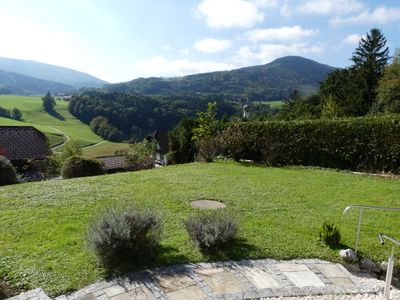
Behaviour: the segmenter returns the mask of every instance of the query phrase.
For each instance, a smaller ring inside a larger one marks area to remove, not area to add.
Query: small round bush
[[[89,227],[88,234],[88,242],[89,246],[96,254],[101,264],[110,270],[117,270],[132,265],[144,263],[155,256],[159,243],[161,235],[161,221],[158,215],[153,211],[129,207],[124,210],[110,209],[96,221],[92,222]]]
[[[335,248],[339,246],[340,246],[341,241],[341,237],[340,230],[332,223],[330,223],[324,222],[320,230],[320,234],[319,234],[321,241],[325,242],[328,246]]]
[[[65,160],[62,166],[61,171],[61,175],[65,178],[72,178],[79,177],[92,176],[104,174],[103,166],[101,162],[95,159],[85,157],[81,156],[72,156]]]
[[[16,183],[17,179],[16,170],[8,159],[2,156],[0,156],[0,185],[4,185]]]
[[[216,251],[228,245],[235,237],[237,230],[236,222],[229,216],[218,212],[214,212],[195,216],[190,216],[185,222],[185,227],[192,241],[204,252],[211,252]]]

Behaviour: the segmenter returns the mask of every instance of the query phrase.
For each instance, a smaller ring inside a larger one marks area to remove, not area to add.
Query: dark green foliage
[[[332,96],[339,108],[345,116],[361,116],[366,114],[371,109],[371,103],[364,102],[364,89],[365,83],[362,74],[354,69],[337,69],[328,75],[328,78],[320,84],[319,94],[322,99],[326,99]]]
[[[0,107],[0,117],[9,118],[10,118],[10,111],[2,107]]]
[[[107,268],[113,270],[122,268],[137,264],[143,264],[147,262],[155,256],[161,236],[161,222],[160,218],[155,212],[147,210],[129,207],[124,210],[110,209],[97,220],[91,223],[88,232],[88,242],[89,246],[96,254],[100,262]]]
[[[184,95],[190,95],[198,97],[199,94],[206,96],[212,95],[216,98],[212,101],[225,99],[237,101],[263,101],[278,100],[287,98],[292,90],[295,88],[301,91],[303,95],[309,95],[317,90],[319,82],[325,79],[327,75],[333,68],[302,57],[288,56],[276,60],[268,64],[259,66],[248,67],[230,71],[215,72],[191,75],[177,78],[140,78],[129,82],[116,84],[107,86],[108,91],[123,93],[138,93],[148,95],[167,95],[171,96]]]
[[[291,93],[290,97],[284,100],[283,103],[282,109],[278,115],[280,119],[290,120],[297,119],[306,119],[317,118],[320,116],[321,110],[320,102],[321,102],[319,95],[301,96],[300,94],[296,89]]]
[[[92,176],[104,174],[102,163],[95,159],[90,158],[81,156],[72,156],[65,160],[61,169],[61,175],[65,178],[72,178],[79,177]]]
[[[380,30],[373,27],[368,34],[367,32],[366,39],[362,38],[352,57],[354,64],[353,68],[362,75],[364,86],[362,90],[363,94],[363,98],[366,106],[371,107],[376,98],[376,89],[383,70],[389,59],[389,50],[386,46],[386,39]]]
[[[90,127],[92,131],[107,140],[115,142],[120,142],[122,139],[122,132],[117,129],[117,128],[110,124],[107,118],[100,116],[93,118],[91,122],[90,123]]]
[[[219,212],[213,212],[211,213],[203,214],[196,216],[190,216],[185,222],[185,227],[192,241],[204,252],[213,252],[227,246],[231,242],[233,241],[237,231],[237,226],[235,221],[229,216]]]
[[[248,159],[261,162],[265,162],[272,165],[306,165],[375,172],[387,172],[400,173],[400,118],[396,116],[384,116],[380,117],[369,117],[326,120],[326,119],[299,121],[248,122],[234,123],[223,132],[224,140],[223,151],[230,154],[236,159]]]
[[[185,117],[194,117],[197,111],[204,111],[210,99],[207,97],[163,97],[159,96],[155,97],[151,97],[134,94],[108,93],[97,91],[86,91],[72,99],[69,103],[69,111],[75,116],[83,122],[88,123],[94,118],[101,116],[107,118],[109,124],[116,128],[123,133],[123,137],[128,140],[133,138],[137,141],[142,139],[150,132],[157,130],[161,130],[166,131],[174,127],[179,121]],[[234,104],[222,101],[218,101],[218,115],[221,116],[224,114],[233,115],[237,112]]]
[[[0,185],[2,185],[13,184],[17,182],[16,170],[8,159],[2,156],[0,156]]]
[[[341,237],[340,230],[332,223],[330,223],[324,222],[320,230],[319,236],[321,241],[322,241],[332,248],[336,248],[340,246],[341,242]]]
[[[47,92],[45,96],[43,97],[42,98],[43,104],[42,104],[45,111],[50,112],[54,111],[54,107],[56,104],[54,97],[51,96],[50,92]]]
[[[11,118],[15,120],[21,121],[22,119],[22,114],[20,110],[16,108],[13,108],[10,112],[10,118]]]
[[[169,157],[170,161],[174,164],[193,162],[196,151],[195,144],[192,139],[193,135],[193,130],[197,125],[197,121],[192,118],[185,118],[180,121],[180,123],[169,132],[169,144],[170,150]]]
[[[379,82],[377,93],[378,91],[377,98],[379,110],[388,113],[400,113],[400,55],[394,58],[393,63],[389,65],[384,69],[383,74]]]

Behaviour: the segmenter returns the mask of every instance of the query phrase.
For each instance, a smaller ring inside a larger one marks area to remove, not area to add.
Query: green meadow
[[[0,95],[0,106],[8,109],[17,108],[22,112],[23,118],[23,122],[20,122],[4,118],[0,118],[0,125],[25,126],[33,126],[47,135],[52,146],[59,143],[66,139],[66,135],[80,147],[91,145],[102,141],[103,139],[95,134],[90,130],[89,126],[83,123],[70,114],[68,110],[68,102],[60,100],[56,101],[57,105],[55,107],[56,114],[52,115],[49,114],[43,110],[42,105],[41,97],[37,97],[10,95]]]
[[[248,258],[292,259],[297,258],[318,258],[339,262],[338,249],[332,249],[319,241],[319,231],[324,221],[334,222],[341,230],[343,247],[354,247],[355,240],[357,211],[352,211],[347,215],[343,215],[343,209],[349,204],[362,204],[395,207],[399,206],[399,180],[362,176],[340,171],[310,168],[274,168],[227,162],[210,163],[198,163],[170,166],[143,171],[65,180],[57,180],[28,183],[0,187],[0,277],[17,287],[30,288],[42,287],[53,296],[77,289],[106,277],[106,272],[96,262],[95,256],[88,250],[85,240],[88,223],[107,208],[129,204],[156,209],[162,216],[164,230],[162,244],[164,250],[159,257],[146,267],[193,262]],[[216,199],[226,204],[225,211],[235,217],[239,225],[238,240],[230,249],[213,256],[205,256],[191,243],[182,222],[196,211],[190,207],[190,201],[198,199]],[[381,232],[397,238],[400,219],[394,212],[364,211],[361,231],[360,254],[379,262],[387,259],[391,250],[391,244],[380,246],[377,235]]]

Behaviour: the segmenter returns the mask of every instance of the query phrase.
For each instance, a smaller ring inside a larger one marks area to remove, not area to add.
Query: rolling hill
[[[52,81],[69,86],[71,86],[76,89],[84,87],[102,87],[107,82],[86,73],[67,68],[34,61],[5,58],[0,58],[0,70],[11,72],[33,77],[44,80]],[[4,82],[1,80],[0,84]]]
[[[102,141],[102,138],[96,135],[90,130],[89,126],[80,121],[70,114],[68,110],[68,103],[60,100],[56,101],[57,104],[55,108],[57,114],[53,116],[44,111],[42,105],[41,97],[29,97],[10,95],[0,95],[0,106],[7,109],[17,108],[22,112],[23,118],[23,122],[8,119],[6,118],[0,118],[0,126],[33,126],[44,133],[49,139],[50,144],[54,145],[64,141],[67,137],[81,147],[88,146]]]
[[[293,56],[288,56],[276,60],[268,64],[243,68],[234,70],[190,75],[182,77],[164,78],[141,78],[126,82],[106,86],[106,90],[111,92],[132,93],[136,93],[148,95],[178,95],[187,94],[191,95],[200,94],[212,94],[229,100],[248,99],[254,101],[263,101],[280,100],[288,97],[291,92],[295,89],[299,90],[302,94],[307,95],[315,92],[319,85],[334,68],[303,57]]]
[[[33,77],[17,73],[0,70],[0,94],[8,94],[31,95],[39,95],[44,94],[49,91],[53,94],[62,93],[72,93],[75,87],[57,82],[40,79]]]

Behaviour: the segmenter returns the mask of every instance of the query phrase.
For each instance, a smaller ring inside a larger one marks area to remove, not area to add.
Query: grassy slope
[[[50,127],[58,129],[65,133],[79,146],[84,146],[100,142],[102,138],[94,134],[87,125],[77,119],[70,114],[67,107],[68,103],[64,101],[57,101],[57,104],[55,108],[58,114],[63,117],[59,119],[50,115],[43,110],[41,99],[40,97],[31,97],[11,95],[0,95],[0,106],[9,109],[16,108],[20,109],[23,115],[23,122],[17,123],[23,125],[33,125],[46,134],[50,133],[57,133],[60,138],[60,134]],[[10,121],[0,117],[0,125],[9,125]],[[60,139],[56,140],[48,134],[51,144],[58,143]]]
[[[332,250],[318,241],[319,228],[325,220],[335,222],[341,229],[344,244],[354,247],[356,218],[355,210],[344,217],[342,211],[347,205],[357,203],[387,206],[398,206],[399,181],[394,179],[381,179],[328,170],[292,168],[267,168],[230,163],[190,164],[136,172],[77,179],[41,182],[0,187],[0,276],[6,276],[14,284],[23,283],[30,287],[42,287],[53,295],[84,286],[104,276],[103,271],[96,266],[94,256],[87,250],[84,240],[88,222],[106,207],[129,202],[142,206],[154,207],[160,210],[164,221],[164,245],[170,250],[154,264],[165,264],[204,261],[213,258],[205,257],[192,246],[181,222],[194,211],[189,205],[190,200],[202,198],[221,199],[227,206],[226,210],[237,217],[240,223],[240,236],[245,242],[234,247],[224,258],[257,258],[266,257],[280,259],[315,257],[332,260],[338,260],[337,250]],[[383,247],[378,243],[377,234],[381,232],[397,237],[400,220],[397,214],[365,211],[363,218],[360,247],[363,253],[376,260],[386,259],[390,250],[389,245]]]
[[[126,152],[129,151],[129,144],[123,143],[117,143],[106,141],[104,141],[104,142],[98,145],[91,147],[82,149],[83,155],[94,157],[110,155],[114,155],[116,151],[122,151]]]

